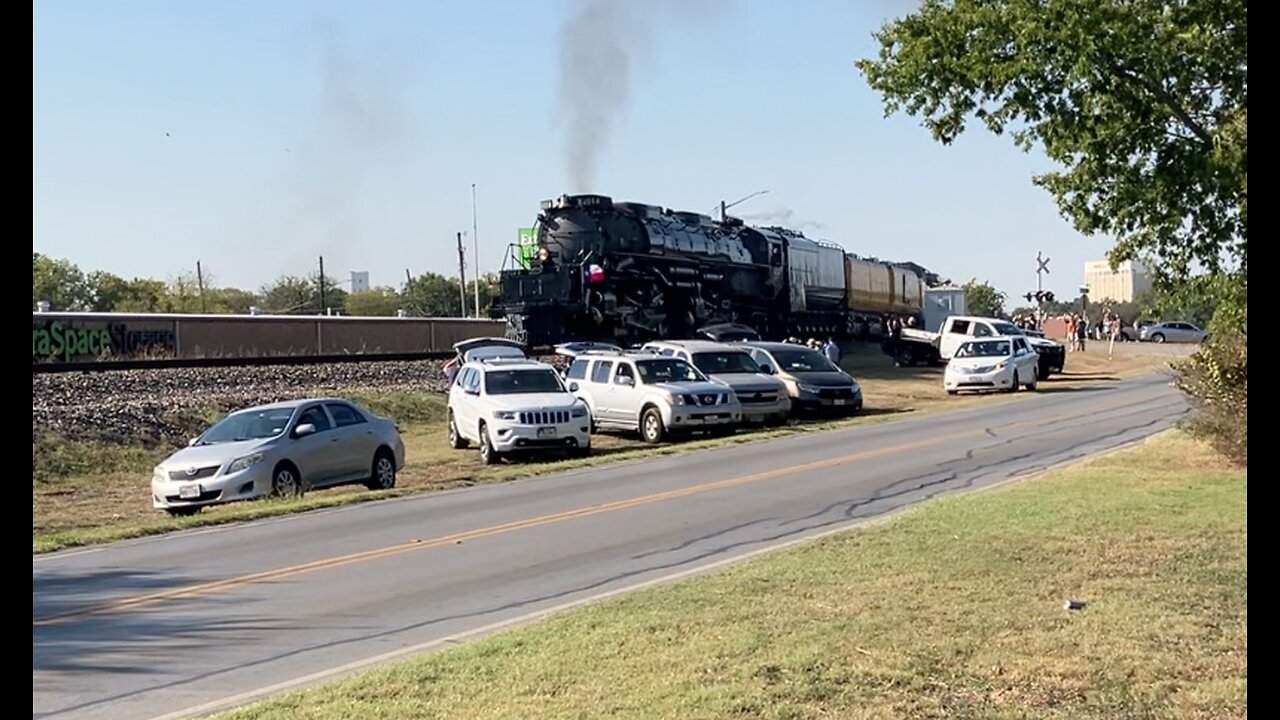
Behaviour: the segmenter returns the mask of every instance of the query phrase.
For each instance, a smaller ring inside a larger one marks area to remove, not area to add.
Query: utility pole
[[[722,223],[726,221],[727,217],[727,207],[726,202],[722,200],[720,203],[720,220]]]
[[[476,201],[476,184],[472,182],[471,186],[472,204],[473,226],[472,232],[473,242],[473,258],[475,266],[474,277],[474,288],[475,316],[477,319],[481,317],[480,298],[479,246],[478,241],[477,210]]]
[[[457,232],[457,249],[459,262],[460,284],[460,317],[465,318],[467,314],[466,309],[465,276],[465,254],[463,242],[463,232]]]
[[[198,289],[201,312],[206,312],[203,275],[201,262],[198,260],[196,264]]]
[[[320,308],[320,314],[327,314],[327,304],[326,281],[323,256],[319,256],[319,282]]]

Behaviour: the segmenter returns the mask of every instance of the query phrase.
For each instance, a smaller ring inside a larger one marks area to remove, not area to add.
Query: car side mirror
[[[200,438],[198,436],[190,439],[188,443],[188,447],[194,446],[199,442]]]
[[[294,431],[294,435],[297,437],[302,437],[313,434],[318,430],[315,425],[311,423],[304,423],[297,426]]]
[[[576,381],[568,383],[568,388],[570,392],[577,392],[579,389],[579,385]]]
[[[623,386],[631,387],[635,384],[633,378],[628,376],[622,376],[615,378],[615,384]]]

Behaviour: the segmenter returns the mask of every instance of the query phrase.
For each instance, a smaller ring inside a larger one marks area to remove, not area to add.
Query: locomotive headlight
[[[540,260],[544,262],[550,259],[550,252],[548,248],[544,246],[539,248],[538,255]]]

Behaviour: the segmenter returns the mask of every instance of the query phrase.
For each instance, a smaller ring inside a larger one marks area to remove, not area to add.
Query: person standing
[[[1079,316],[1076,321],[1076,349],[1081,352],[1084,352],[1089,328],[1087,318],[1083,316]]]
[[[1109,335],[1108,358],[1112,360],[1114,348],[1121,331],[1121,322],[1118,315],[1112,314],[1109,319],[1108,325]]]
[[[822,349],[823,353],[830,362],[838,368],[841,366],[842,353],[834,338],[828,337]]]

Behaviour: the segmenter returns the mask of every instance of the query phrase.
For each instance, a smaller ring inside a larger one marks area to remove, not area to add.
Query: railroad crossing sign
[[[1048,266],[1050,258],[1042,256],[1042,253],[1038,252],[1036,259],[1038,264],[1037,275],[1050,273]]]

